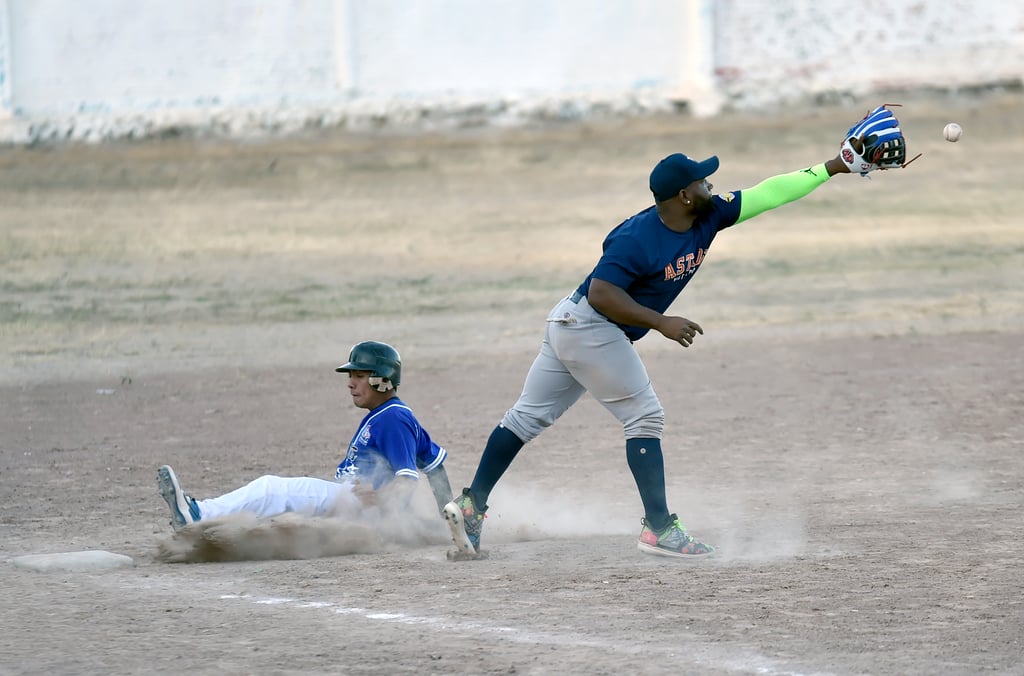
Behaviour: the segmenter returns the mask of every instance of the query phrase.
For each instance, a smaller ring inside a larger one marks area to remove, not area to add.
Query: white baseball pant
[[[233,491],[215,498],[196,501],[203,519],[210,519],[241,512],[250,512],[264,518],[292,512],[313,516],[322,516],[338,510],[356,509],[360,503],[350,482],[341,482],[305,477],[284,477],[265,475]]]

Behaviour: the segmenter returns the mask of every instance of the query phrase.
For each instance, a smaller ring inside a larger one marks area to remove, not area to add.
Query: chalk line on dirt
[[[348,607],[325,601],[295,599],[284,597],[263,597],[246,594],[225,594],[218,596],[219,600],[238,600],[260,605],[271,605],[305,609],[328,609],[338,615],[357,616],[374,621],[423,626],[435,626],[442,629],[459,631],[463,634],[494,635],[519,643],[535,643],[561,646],[570,645],[630,654],[642,654],[649,657],[653,651],[673,657],[685,649],[687,660],[722,670],[778,676],[829,676],[830,672],[811,672],[797,671],[783,664],[756,653],[745,647],[738,647],[729,655],[718,645],[712,645],[690,637],[685,645],[666,646],[653,643],[624,645],[613,641],[579,637],[571,632],[525,631],[521,628],[466,621],[442,617],[421,616],[356,607]]]

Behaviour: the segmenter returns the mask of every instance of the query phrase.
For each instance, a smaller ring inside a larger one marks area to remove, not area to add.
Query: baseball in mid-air
[[[945,139],[950,142],[957,142],[960,138],[963,131],[961,126],[954,122],[950,122],[943,128],[943,134]]]

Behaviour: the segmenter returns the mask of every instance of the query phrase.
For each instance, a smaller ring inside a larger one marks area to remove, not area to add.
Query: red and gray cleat
[[[669,525],[659,532],[655,532],[647,523],[646,519],[642,519],[643,527],[639,538],[638,547],[643,552],[657,555],[688,559],[704,558],[716,552],[714,547],[696,540],[688,534],[676,515],[672,513]]]

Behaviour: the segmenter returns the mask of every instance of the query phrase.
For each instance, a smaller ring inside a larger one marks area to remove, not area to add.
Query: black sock
[[[510,465],[519,451],[526,444],[513,433],[499,424],[492,432],[484,450],[470,488],[473,499],[477,509],[483,512],[487,507],[486,503],[492,489]]]
[[[655,438],[635,438],[626,440],[626,448],[627,462],[636,482],[644,508],[647,525],[657,532],[668,526],[669,517],[665,484],[664,461],[660,440]]]

